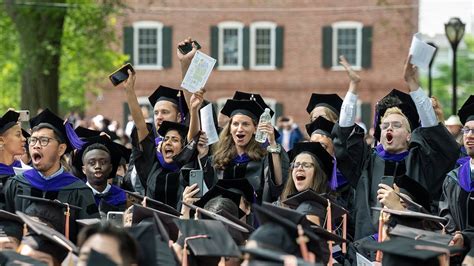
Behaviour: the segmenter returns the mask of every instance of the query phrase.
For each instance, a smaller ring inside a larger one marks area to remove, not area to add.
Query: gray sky
[[[419,0],[420,7],[419,10],[419,31],[424,34],[433,35],[437,33],[444,34],[444,24],[452,17],[459,17],[466,25],[466,32],[474,33],[473,25],[474,23],[474,0]]]

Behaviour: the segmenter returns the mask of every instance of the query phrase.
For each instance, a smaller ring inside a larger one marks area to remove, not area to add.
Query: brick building
[[[141,102],[146,103],[146,98],[161,84],[179,89],[181,79],[180,66],[176,54],[176,44],[190,35],[202,45],[202,51],[218,60],[218,65],[208,80],[206,99],[219,103],[232,95],[236,89],[261,93],[268,102],[276,108],[277,114],[292,115],[301,127],[310,120],[305,109],[312,92],[325,93],[337,93],[343,98],[349,82],[347,75],[337,63],[338,54],[344,54],[360,73],[363,80],[360,85],[360,92],[362,120],[370,125],[372,105],[392,88],[407,90],[402,77],[403,66],[413,34],[418,28],[418,0],[342,0],[338,1],[320,0],[203,0],[199,1],[167,0],[146,1],[129,0],[123,15],[118,17],[117,34],[123,41],[123,51],[130,55],[131,61],[137,71],[136,90]],[[110,87],[104,88],[103,94],[87,109],[90,115],[99,113],[111,118],[123,121],[125,95],[122,89]]]

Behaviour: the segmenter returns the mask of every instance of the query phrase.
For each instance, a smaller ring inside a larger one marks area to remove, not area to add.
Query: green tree
[[[465,34],[464,39],[467,49],[464,51],[458,51],[457,60],[457,105],[459,109],[470,95],[474,93],[474,36]],[[441,74],[437,77],[433,79],[432,87],[433,89],[433,95],[439,99],[443,107],[443,112],[446,118],[451,115],[452,101],[452,64],[444,64],[439,66],[438,65],[438,70]],[[424,88],[428,87],[428,81],[426,77],[422,77],[422,83]]]
[[[75,0],[22,2],[10,0],[6,0],[0,11],[0,78],[3,82],[0,86],[0,92],[8,97],[3,97],[0,103],[1,108],[13,107],[18,108],[19,98],[21,94],[21,108],[28,109],[35,113],[37,109],[47,107],[55,111],[59,108],[62,112],[71,110],[82,111],[87,107],[85,92],[95,94],[100,90],[100,85],[109,72],[125,61],[126,57],[120,53],[114,52],[112,48],[116,41],[114,33],[114,25],[115,17],[123,6],[118,1],[104,0],[99,2],[91,0],[73,1]]]

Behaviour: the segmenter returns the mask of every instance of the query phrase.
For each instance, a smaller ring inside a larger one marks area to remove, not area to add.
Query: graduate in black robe
[[[87,185],[92,189],[96,203],[101,215],[106,215],[110,211],[125,211],[127,198],[124,190],[117,186],[107,182],[114,178],[122,158],[121,145],[114,142],[106,136],[95,136],[87,139],[87,144],[76,152],[74,166],[77,171],[81,171],[85,174],[87,181]]]
[[[9,109],[0,119],[0,209],[3,209],[5,204],[5,200],[3,192],[3,188],[9,177],[15,176],[15,168],[18,169],[23,167],[28,168],[21,163],[21,161],[15,159],[15,156],[23,155],[25,153],[24,148],[26,143],[26,139],[18,122],[19,117],[19,113]]]
[[[382,144],[371,150],[364,140],[364,133],[362,129],[354,124],[355,112],[353,103],[357,100],[356,91],[350,89],[347,94],[342,108],[340,121],[335,126],[332,133],[334,137],[335,151],[339,169],[342,173],[356,189],[356,196],[354,210],[356,222],[355,240],[370,236],[377,233],[379,213],[370,207],[381,206],[376,197],[380,182],[392,186],[394,176],[406,174],[421,184],[432,193],[432,198],[439,198],[443,179],[442,175],[452,168],[457,158],[458,152],[455,140],[442,124],[438,124],[430,100],[419,87],[416,70],[413,65],[407,63],[405,67],[405,77],[411,92],[411,96],[396,90],[391,91],[391,97],[384,98],[378,106],[375,126],[377,139],[381,139]],[[390,107],[399,107],[391,110],[389,115],[383,116]],[[421,127],[417,129],[419,117],[421,118]]]
[[[30,123],[32,127],[32,135],[28,141],[34,169],[28,170],[9,179],[6,184],[4,190],[6,202],[6,210],[10,212],[23,211],[28,207],[28,201],[21,200],[17,195],[33,196],[52,200],[56,199],[62,202],[78,206],[82,210],[71,210],[71,221],[76,219],[95,218],[99,217],[98,211],[90,188],[81,180],[66,171],[60,162],[61,158],[66,152],[70,152],[73,148],[71,140],[74,132],[70,124],[64,125],[62,119],[53,114],[49,109],[45,109],[42,113],[31,119]],[[75,221],[71,223],[71,236],[75,236],[77,228]],[[74,142],[77,147],[81,144]],[[74,141],[78,141],[77,137]]]
[[[461,121],[464,125],[462,130],[464,135],[464,145],[468,158],[458,167],[448,173],[443,184],[443,192],[439,206],[440,210],[439,215],[448,218],[448,223],[446,228],[451,234],[455,231],[462,231],[469,227],[474,227],[474,151],[474,95],[471,95],[458,112]]]

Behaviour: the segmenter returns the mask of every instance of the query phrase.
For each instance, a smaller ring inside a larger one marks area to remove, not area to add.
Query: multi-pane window
[[[143,21],[134,23],[134,63],[138,68],[147,69],[158,69],[162,67],[162,33],[163,25],[158,22],[152,22]]]
[[[362,67],[361,66],[362,40],[362,24],[355,22],[339,22],[333,24],[333,61],[333,67],[339,67],[339,56],[344,55],[350,64],[356,68]]]
[[[239,30],[235,28],[224,28],[223,31],[223,62],[222,60],[223,65],[232,66],[237,66],[239,63],[239,50]]]
[[[271,22],[255,22],[250,26],[251,30],[251,43],[250,47],[251,51],[251,67],[254,69],[271,69],[275,68],[275,34],[276,24]]]
[[[219,65],[219,69],[237,70],[242,69],[243,47],[243,24],[239,22],[223,22],[218,25],[219,31],[219,52],[218,57]]]

